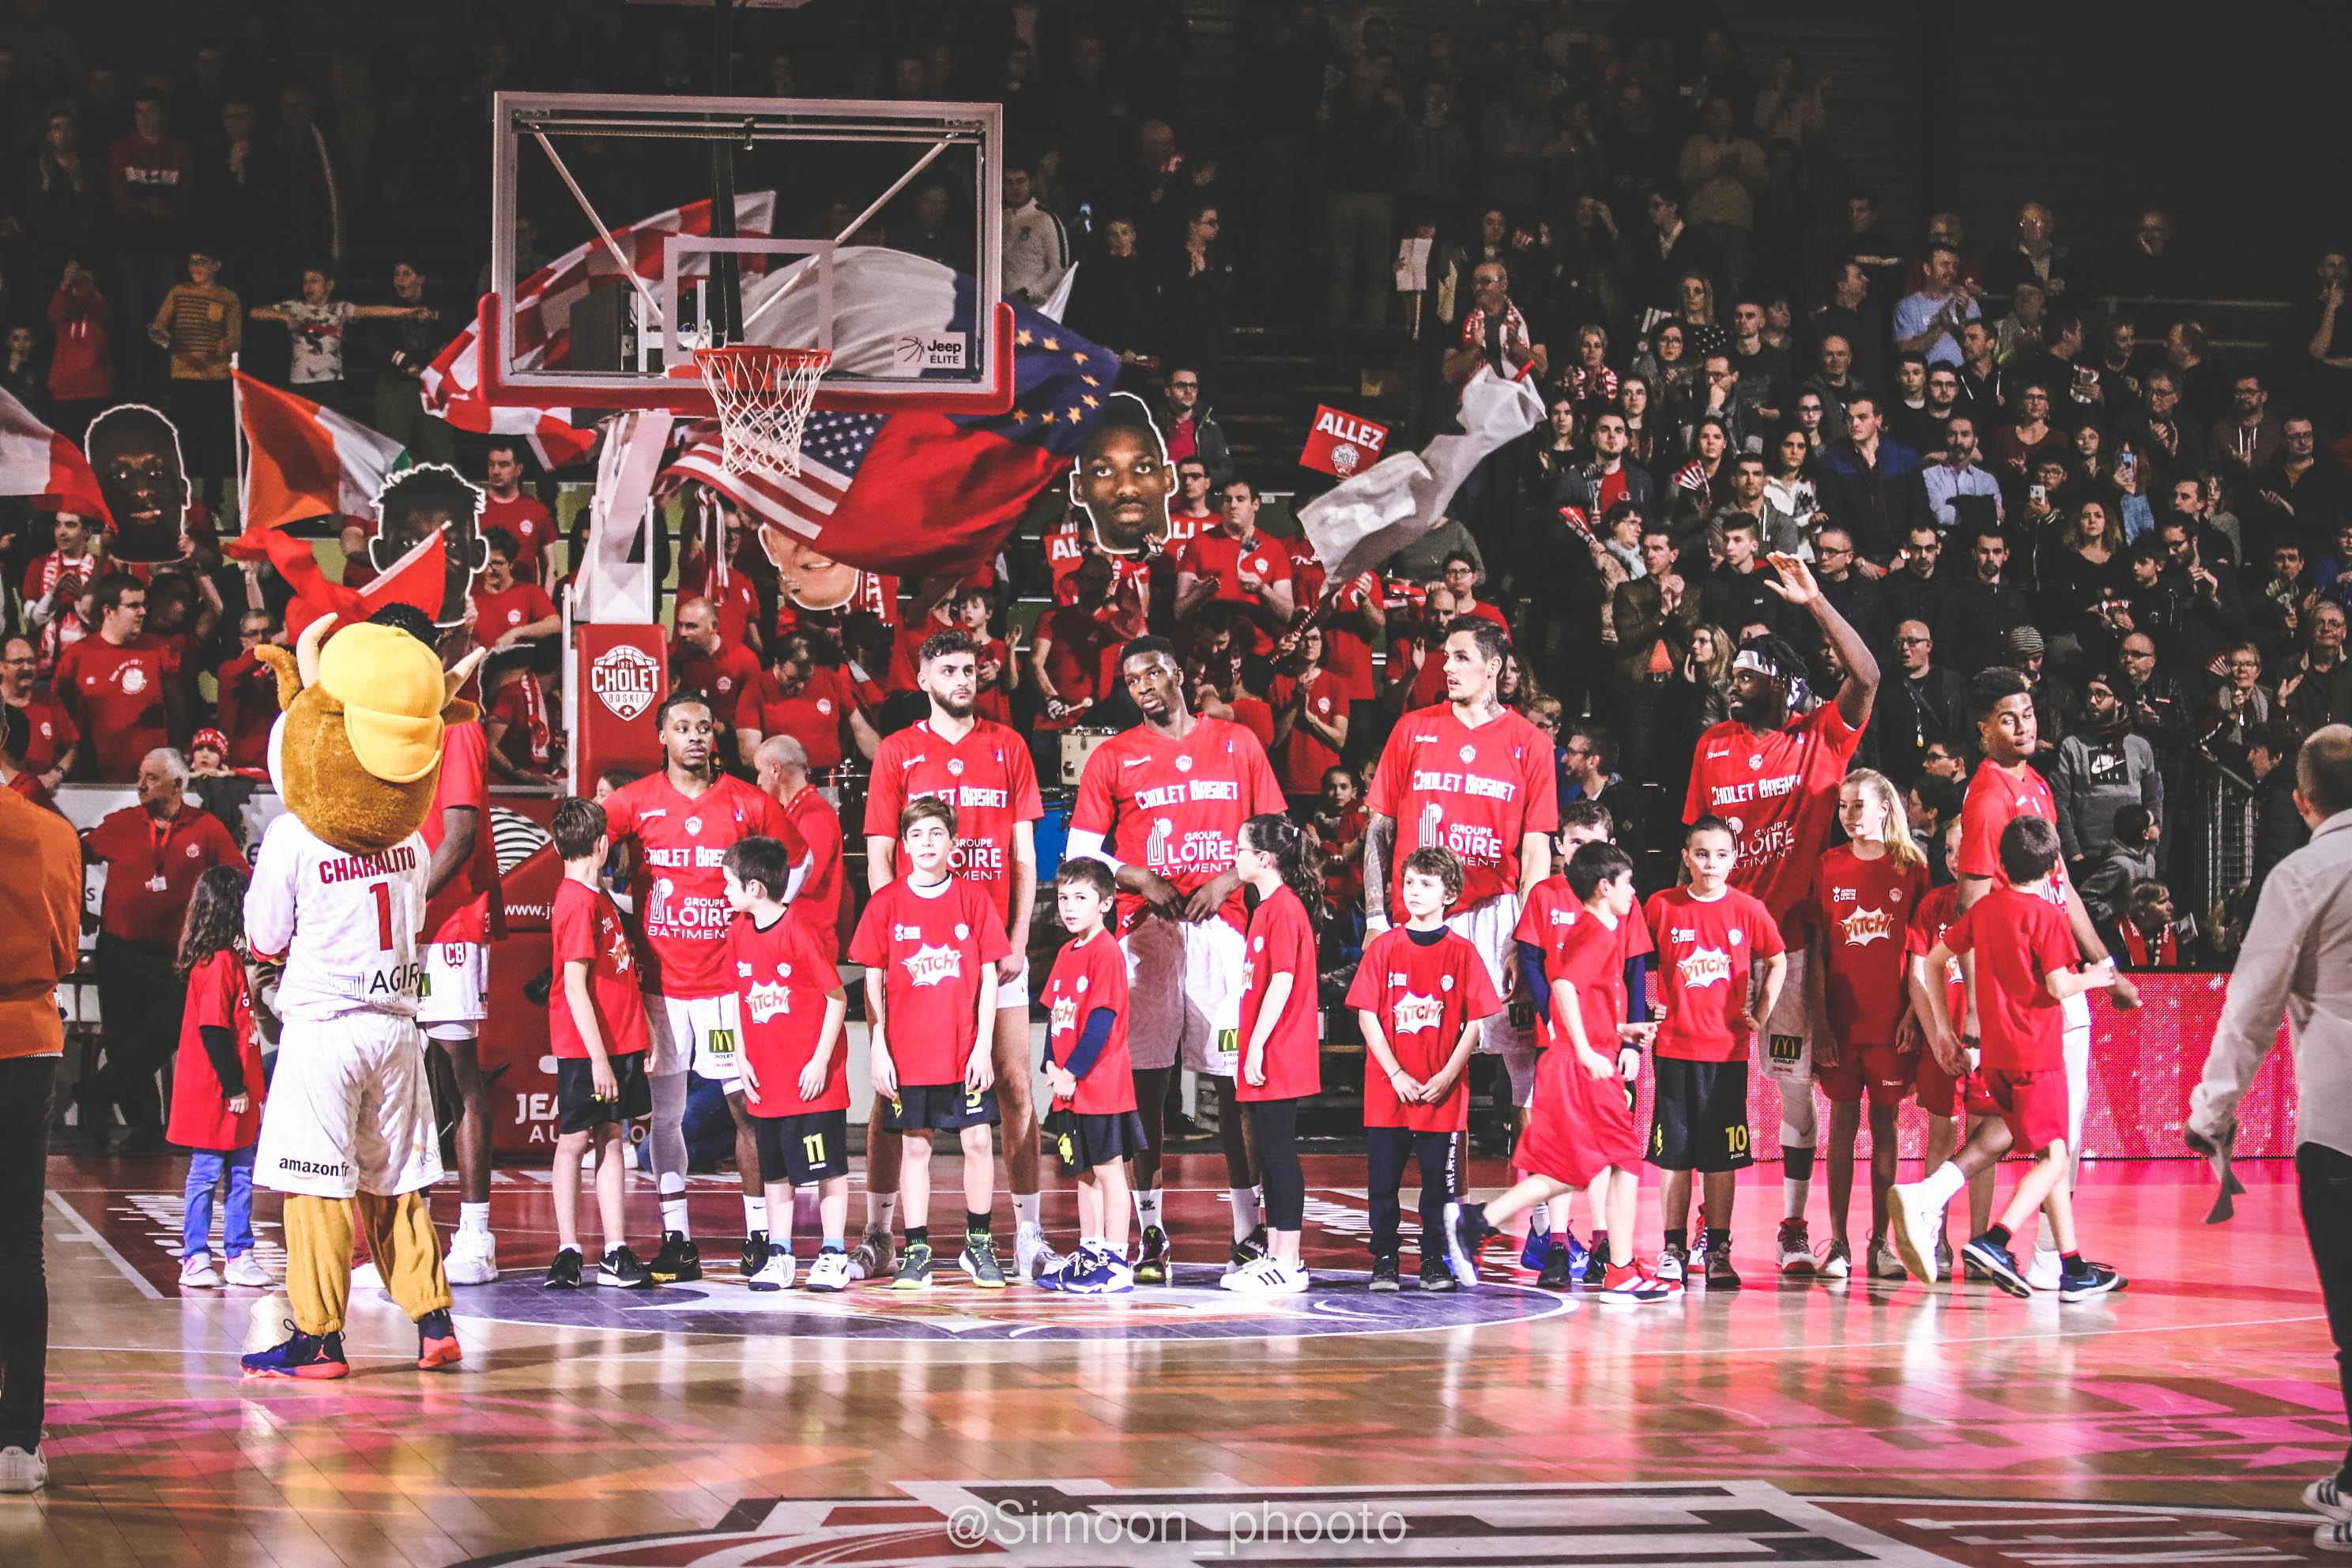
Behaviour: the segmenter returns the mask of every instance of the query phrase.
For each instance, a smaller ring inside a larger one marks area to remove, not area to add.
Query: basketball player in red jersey
[[[1868,721],[1881,675],[1865,642],[1830,604],[1804,563],[1778,552],[1768,559],[1778,578],[1764,584],[1784,601],[1810,614],[1847,673],[1833,699],[1798,718],[1806,664],[1801,652],[1778,636],[1750,638],[1735,657],[1727,720],[1705,731],[1696,746],[1685,811],[1685,823],[1717,816],[1732,826],[1738,853],[1728,883],[1760,900],[1781,929],[1790,930],[1834,824],[1840,785]],[[1805,1216],[1818,1131],[1805,950],[1790,949],[1784,986],[1764,1032],[1765,1068],[1780,1095],[1784,1204],[1776,1259],[1782,1273],[1811,1274],[1815,1267]]]
[[[933,632],[916,650],[917,679],[930,705],[926,719],[884,738],[876,754],[864,822],[869,890],[877,892],[897,878],[901,812],[915,798],[937,797],[956,807],[956,833],[950,871],[986,891],[1007,931],[1011,951],[999,962],[992,1061],[1003,1152],[1016,1213],[1015,1270],[1024,1282],[1049,1251],[1039,1221],[1039,1147],[1034,1090],[1037,1068],[1031,1056],[1026,952],[1037,878],[1033,826],[1044,810],[1025,739],[1010,727],[977,717],[979,646],[966,631],[949,627]],[[887,1272],[903,1139],[884,1125],[884,1101],[877,1097],[868,1131],[868,1232],[851,1257],[860,1278],[877,1279]]]
[[[1240,1110],[1234,1100],[1246,920],[1234,855],[1242,826],[1253,814],[1282,812],[1285,801],[1264,749],[1241,725],[1192,713],[1185,701],[1182,666],[1168,639],[1145,636],[1128,644],[1119,666],[1129,693],[1144,714],[1144,722],[1099,746],[1087,760],[1071,820],[1067,855],[1092,857],[1112,866],[1119,890],[1118,921],[1130,979],[1130,1055],[1150,1152],[1135,1157],[1134,1195],[1144,1236],[1135,1274],[1138,1284],[1170,1283],[1173,1264],[1161,1216],[1160,1155],[1165,1102],[1178,1060],[1214,1081],[1236,1238],[1228,1267],[1240,1268],[1264,1256],[1265,1244]]]

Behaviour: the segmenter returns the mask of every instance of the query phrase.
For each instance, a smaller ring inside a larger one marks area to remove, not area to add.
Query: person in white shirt
[[[1029,170],[1017,167],[1006,170],[1003,180],[1003,258],[1002,287],[1004,296],[1035,307],[1051,299],[1072,263],[1066,231],[1060,218],[1040,205],[1034,196]]]
[[[1955,497],[1976,497],[1990,500],[1992,521],[2002,521],[2002,505],[1999,484],[1989,472],[1977,466],[1980,441],[1974,416],[1956,412],[1947,423],[1944,461],[1923,467],[1920,474],[1928,506],[1939,530],[1948,531],[1960,521],[1954,504]]]

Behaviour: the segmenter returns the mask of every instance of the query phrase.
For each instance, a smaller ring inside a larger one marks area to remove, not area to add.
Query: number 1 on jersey
[[[374,900],[378,920],[380,951],[390,952],[393,946],[392,906],[388,882],[379,881],[371,885],[370,890]]]

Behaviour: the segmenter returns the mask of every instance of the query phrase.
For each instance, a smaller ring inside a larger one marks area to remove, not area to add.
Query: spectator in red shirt
[[[128,574],[113,572],[91,584],[93,613],[99,622],[96,634],[70,646],[58,660],[51,689],[91,744],[81,766],[83,776],[101,782],[128,783],[135,779],[143,758],[185,729],[185,715],[181,707],[177,667],[169,649],[144,635],[147,586]]]
[[[149,1152],[163,1147],[163,1116],[155,1073],[177,1047],[184,986],[172,973],[181,928],[199,877],[215,864],[250,869],[225,827],[209,813],[187,804],[189,769],[178,752],[158,747],[145,754],[135,772],[139,805],[109,814],[83,838],[86,856],[107,868],[96,955],[105,1062],[81,1110],[101,1142],[117,1105],[129,1130],[122,1152]]]
[[[890,692],[919,691],[919,648],[933,634],[962,628],[957,614],[956,580],[945,578],[926,579],[906,606],[900,625],[894,628],[891,658],[884,682]]]
[[[208,578],[194,578],[176,570],[157,569],[149,583],[148,611],[144,636],[168,652],[174,670],[181,711],[194,715],[201,700],[195,681],[219,620],[218,591]]]
[[[520,547],[515,535],[504,528],[484,529],[482,535],[488,552],[480,582],[471,594],[477,610],[476,638],[494,651],[559,634],[562,618],[545,591],[533,583],[517,581],[515,568]]]
[[[0,643],[0,701],[21,711],[26,721],[27,742],[24,770],[47,791],[53,791],[71,770],[80,735],[72,719],[51,695],[36,691],[32,682],[37,656],[32,642],[20,635],[12,635]]]
[[[94,278],[75,260],[68,260],[47,308],[53,344],[47,376],[53,427],[78,442],[114,390],[107,321],[110,310]]]
[[[24,613],[28,623],[37,630],[36,679],[47,679],[62,647],[87,635],[89,629],[73,610],[83,587],[100,572],[103,563],[89,547],[90,526],[84,519],[62,511],[54,518],[54,549],[35,558],[27,568],[23,585]]]
[[[1202,533],[1185,548],[1177,564],[1175,619],[1188,629],[1210,602],[1232,604],[1243,611],[1250,642],[1244,651],[1265,655],[1272,651],[1275,633],[1289,625],[1297,607],[1288,553],[1277,542],[1260,534],[1256,525],[1261,498],[1249,479],[1234,478],[1223,488],[1223,521],[1218,531]]]
[[[1444,583],[1454,601],[1452,617],[1473,616],[1487,619],[1503,629],[1507,637],[1512,633],[1508,620],[1498,606],[1477,600],[1476,594],[1481,575],[1478,563],[1466,554],[1458,552],[1447,554],[1442,566]]]
[[[676,616],[676,634],[670,658],[674,691],[693,691],[700,694],[711,710],[715,731],[721,735],[739,731],[740,720],[755,710],[743,707],[747,698],[755,702],[763,679],[758,659],[742,645],[727,643],[719,633],[717,608],[706,598],[689,598],[679,602]]]
[[[1210,499],[1212,477],[1206,465],[1196,456],[1184,458],[1176,464],[1180,492],[1177,504],[1171,508],[1169,529],[1163,540],[1163,550],[1175,554],[1194,539],[1219,527],[1222,519],[1217,507]]]
[[[721,637],[730,643],[740,643],[763,658],[769,644],[762,629],[763,618],[760,583],[745,563],[758,552],[748,545],[741,512],[711,491],[722,521],[724,559],[728,564],[723,584],[713,568],[713,555],[698,533],[691,539],[678,572],[678,597],[707,597],[718,607]]]
[[[1273,681],[1269,700],[1274,714],[1269,753],[1284,793],[1291,799],[1295,816],[1304,817],[1320,795],[1326,771],[1339,764],[1349,727],[1349,703],[1339,681],[1323,666],[1324,633],[1320,626],[1311,625],[1285,637],[1284,670]]]
[[[509,784],[541,785],[557,781],[559,765],[555,731],[549,695],[531,664],[535,654],[527,648],[495,653],[483,666],[483,686],[487,696],[483,720],[488,770]]]
[[[843,831],[837,812],[821,790],[812,786],[810,758],[794,736],[781,733],[763,740],[754,752],[757,785],[779,803],[808,847],[811,860],[788,915],[803,923],[827,958],[837,962],[845,938],[842,930],[845,903],[844,897]]]
[[[788,734],[802,746],[808,769],[822,773],[839,767],[845,757],[845,730],[860,755],[871,758],[881,739],[866,717],[848,673],[839,666],[819,663],[814,639],[796,632],[779,638],[772,668],[756,690],[756,710],[749,702],[739,708],[736,727],[740,755],[752,757],[764,740]]]
[[[511,559],[514,576],[523,583],[539,584],[544,580],[541,561],[556,538],[556,522],[546,504],[521,490],[520,482],[524,471],[520,444],[509,438],[494,439],[486,452],[486,501],[479,523],[486,537],[492,529],[505,529],[517,543]]]
[[[1000,723],[1011,724],[1010,697],[1015,683],[1015,675],[1005,639],[993,636],[990,628],[993,607],[989,593],[980,586],[969,584],[960,587],[952,597],[954,623],[970,635],[981,649],[976,668],[977,689],[975,710],[982,718]]]
[[[263,645],[284,646],[284,633],[278,619],[268,610],[248,610],[239,619],[240,653],[222,664],[215,672],[217,726],[228,739],[227,764],[232,768],[267,767],[268,736],[279,710],[276,673],[259,659],[255,650]]]

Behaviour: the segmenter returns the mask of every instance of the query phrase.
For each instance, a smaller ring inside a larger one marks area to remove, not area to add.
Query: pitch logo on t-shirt
[[[1896,921],[1886,910],[1857,908],[1839,922],[1844,941],[1848,946],[1862,947],[1877,941],[1893,939],[1896,930]]]
[[[753,1022],[764,1025],[779,1016],[788,1016],[791,1012],[789,989],[779,982],[761,982],[753,984],[746,994],[745,1002]]]
[[[1727,951],[1706,947],[1694,947],[1689,953],[1677,961],[1677,970],[1685,989],[1704,989],[1717,984],[1728,984],[1731,976],[1730,960]]]
[[[1393,1008],[1395,1028],[1399,1034],[1412,1034],[1438,1028],[1443,1016],[1444,1004],[1440,997],[1418,995],[1409,993],[1398,998]]]
[[[961,954],[958,950],[943,945],[923,945],[903,961],[912,982],[915,985],[937,985],[961,977]]]
[[[1056,998],[1052,1007],[1050,1031],[1053,1035],[1059,1036],[1074,1030],[1076,1026],[1076,1002],[1075,996],[1065,995]]]

